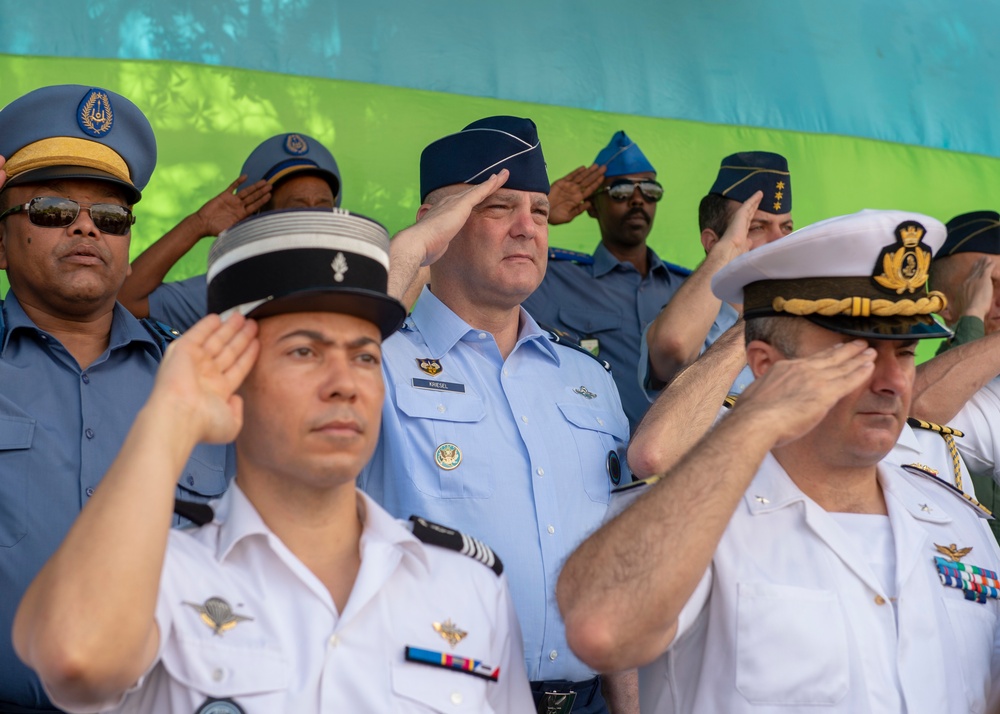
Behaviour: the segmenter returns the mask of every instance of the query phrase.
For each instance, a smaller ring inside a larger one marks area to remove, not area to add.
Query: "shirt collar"
[[[157,357],[162,356],[159,345],[137,319],[120,304],[116,302],[113,309],[113,316],[109,344],[109,352],[133,342],[138,342]],[[11,290],[3,302],[4,323],[5,327],[2,344],[0,351],[5,350],[13,332],[21,329],[32,330],[38,333],[44,333],[28,316]]]
[[[471,333],[478,335],[481,331],[470,326],[430,291],[429,287],[425,285],[405,326],[419,331],[430,353],[430,359],[440,359],[450,351],[462,338]],[[527,342],[533,342],[558,364],[559,358],[545,331],[541,329],[537,323],[524,308],[520,307],[520,328],[516,348]]]
[[[598,244],[594,254],[593,273],[594,277],[600,277],[610,272],[618,266],[623,266],[627,269],[636,269],[631,264],[620,261],[612,254],[602,242]],[[647,247],[647,254],[650,272],[663,270],[667,270],[666,266],[655,252],[651,248]]]
[[[219,528],[216,546],[216,559],[221,562],[226,559],[236,545],[246,538],[257,535],[267,538],[275,537],[262,519],[259,513],[240,488],[235,478],[225,494],[212,504],[215,512],[213,522]],[[359,516],[364,524],[359,547],[362,558],[374,548],[397,548],[412,556],[428,569],[429,563],[424,545],[404,526],[392,517],[366,494],[356,490]]]

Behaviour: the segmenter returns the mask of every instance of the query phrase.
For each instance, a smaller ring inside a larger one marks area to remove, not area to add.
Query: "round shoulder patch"
[[[292,155],[302,155],[308,152],[309,148],[308,143],[305,138],[298,134],[288,134],[285,141],[284,146],[286,152]]]
[[[114,121],[114,114],[107,92],[96,88],[90,90],[83,98],[78,108],[77,117],[78,124],[83,132],[93,137],[98,138],[107,134],[112,128]]]

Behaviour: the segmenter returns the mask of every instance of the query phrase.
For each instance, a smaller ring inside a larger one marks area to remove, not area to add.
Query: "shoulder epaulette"
[[[662,261],[667,268],[671,271],[678,273],[685,277],[690,276],[693,272],[691,269],[675,264],[666,261]]]
[[[548,329],[549,337],[550,341],[556,344],[563,346],[568,347],[586,355],[600,364],[608,372],[612,371],[610,363],[601,359],[580,345],[569,337],[562,337],[555,331]]]
[[[555,261],[571,261],[583,265],[593,265],[594,259],[592,255],[585,253],[558,248],[550,247],[548,251],[548,259]]]
[[[206,503],[186,501],[175,499],[174,506],[174,513],[177,515],[190,521],[197,526],[202,526],[211,522],[214,518],[214,510]]]
[[[491,548],[478,540],[447,527],[434,523],[413,514],[409,520],[413,523],[412,532],[421,542],[445,548],[460,553],[480,562],[491,569],[499,576],[503,571],[503,566],[499,557],[495,555]]]
[[[909,473],[923,478],[939,486],[960,499],[968,506],[972,508],[980,517],[993,520],[993,513],[972,496],[941,478],[936,470],[928,466],[919,463],[903,464],[902,468]]]
[[[723,402],[723,407],[727,409],[732,409],[737,401],[737,395],[728,395]]]
[[[958,437],[963,437],[965,433],[951,427],[937,424],[921,420],[914,417],[907,417],[907,424],[912,428],[918,428],[933,431],[941,434],[952,435]]]
[[[661,475],[655,475],[645,479],[633,481],[612,490],[612,494],[615,495],[641,489],[653,485],[659,481],[664,477]]]
[[[165,349],[168,344],[178,338],[182,334],[178,330],[152,318],[147,317],[139,320],[142,325],[159,344],[161,351]]]

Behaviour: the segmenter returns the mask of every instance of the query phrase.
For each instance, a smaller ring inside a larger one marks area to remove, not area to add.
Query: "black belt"
[[[531,689],[537,708],[538,714],[569,714],[579,698],[579,706],[585,707],[590,704],[594,697],[600,689],[600,678],[596,676],[591,679],[580,682],[573,682],[566,680],[557,680],[535,681],[530,682]]]

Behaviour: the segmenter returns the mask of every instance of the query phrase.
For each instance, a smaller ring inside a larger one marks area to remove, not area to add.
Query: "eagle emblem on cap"
[[[292,155],[302,155],[308,152],[309,148],[308,143],[300,134],[289,134],[286,138],[284,145],[286,152]]]
[[[896,240],[894,244],[883,249],[873,272],[873,280],[881,287],[899,294],[906,292],[912,293],[923,288],[926,284],[932,253],[921,241],[927,230],[917,221],[905,221],[897,226],[895,230]]]
[[[77,118],[80,128],[87,134],[93,137],[102,137],[112,129],[114,118],[110,100],[106,92],[98,89],[91,89],[89,93],[84,97],[79,106]]]

